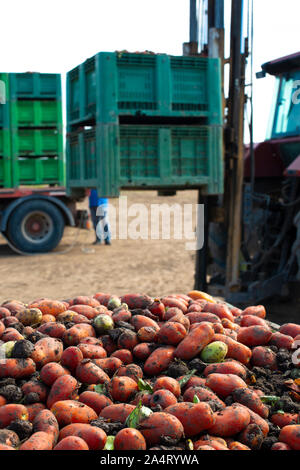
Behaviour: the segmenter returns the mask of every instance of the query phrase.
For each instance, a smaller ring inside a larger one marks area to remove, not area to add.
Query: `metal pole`
[[[225,102],[224,93],[224,42],[225,42],[224,38],[225,34],[224,25],[224,0],[208,0],[208,56],[214,58],[220,58],[221,62],[221,78],[222,90],[223,112],[224,117]]]
[[[208,0],[208,28],[211,28],[224,29],[224,0]]]
[[[225,200],[226,206],[227,234],[228,232],[227,248],[226,271],[226,290],[227,296],[230,291],[239,290],[239,261],[241,237],[241,217],[242,201],[243,179],[243,145],[244,123],[245,83],[245,54],[242,53],[242,39],[243,35],[242,28],[243,6],[243,0],[232,0],[231,27],[230,68],[230,72],[229,95],[227,133],[229,137],[227,141],[226,158]]]
[[[224,0],[208,0],[208,13],[207,17],[208,21],[208,55],[211,57],[218,57],[221,59],[222,79],[222,89],[224,93],[223,79],[224,75],[223,69],[224,67]],[[209,225],[211,217],[208,205],[212,203],[212,197],[206,197],[201,195],[201,191],[199,189],[198,198],[198,204],[204,204],[204,245],[202,249],[196,251],[195,282],[194,286],[196,290],[207,290],[207,274],[208,252],[208,247]],[[217,203],[214,200],[214,205]]]
[[[197,42],[198,40],[198,28],[197,9],[197,0],[190,0],[190,42]]]
[[[189,42],[184,43],[183,46],[183,55],[187,56],[192,55],[197,55],[198,53],[198,27],[197,4],[197,0],[190,0],[190,7],[189,30]]]
[[[196,251],[195,281],[194,288],[197,290],[205,291],[207,288],[207,269],[208,247],[208,230],[209,226],[208,213],[208,203],[207,205],[208,200],[207,196],[202,196],[200,188],[198,191],[198,204],[204,204],[204,244],[201,249]],[[199,225],[202,222],[198,220]]]

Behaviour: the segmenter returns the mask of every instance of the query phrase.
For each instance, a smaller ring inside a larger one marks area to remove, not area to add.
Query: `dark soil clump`
[[[13,378],[4,378],[0,380],[0,387],[2,387],[8,385],[16,385],[16,380]]]
[[[25,394],[24,403],[25,405],[29,404],[38,403],[40,400],[38,393],[32,392],[31,392],[26,395]]]
[[[18,436],[14,431],[6,429],[1,429],[0,432],[0,443],[12,446],[12,447],[16,447],[20,444],[20,440]]]
[[[10,384],[3,386],[0,389],[0,395],[1,395],[6,399],[8,403],[17,403],[22,399],[23,395],[22,391],[21,390],[18,386]]]
[[[278,396],[282,395],[284,388],[284,377],[280,371],[270,371],[269,369],[258,367],[253,367],[252,372],[256,378],[255,388],[262,390],[266,395],[274,395]]]
[[[211,400],[207,402],[207,403],[211,408],[213,412],[221,411],[223,409],[222,405],[215,400]]]
[[[224,403],[227,405],[225,406],[231,406],[235,401],[232,396],[233,395],[228,395],[230,396],[227,396],[225,400],[224,399]]]
[[[189,371],[189,369],[187,365],[182,362],[178,361],[173,361],[175,362],[171,362],[165,374],[165,375],[169,376],[173,378],[177,378],[183,375],[186,375]]]
[[[160,438],[160,444],[162,444],[164,446],[168,446],[168,449],[170,449],[170,445],[172,447],[176,445],[177,444],[179,440],[173,439],[172,438],[168,436],[163,436],[163,434]]]
[[[14,323],[10,325],[10,327],[15,329],[16,330],[20,333],[22,334],[22,333],[24,329],[25,328],[23,324],[19,322],[15,323]]]
[[[268,437],[273,436],[275,436],[277,439],[280,433],[280,429],[279,426],[276,425],[269,421],[268,420],[269,430]]]
[[[261,450],[271,450],[272,445],[279,441],[278,440],[275,436],[269,436],[271,437],[266,437],[263,442],[261,448]]]
[[[27,336],[27,340],[34,344],[41,339],[44,338],[48,337],[48,336],[41,333],[37,331],[34,332]]]
[[[118,321],[117,323],[116,321],[116,325],[120,328],[127,329],[132,331],[135,332],[135,327],[132,325],[126,322],[122,321]]]
[[[293,401],[291,397],[289,396],[288,392],[285,392],[281,398],[273,407],[273,411],[280,410],[290,413],[299,413],[300,411],[300,403],[298,402]]]
[[[135,315],[140,315],[145,316],[152,319],[152,320],[157,321],[158,318],[147,309],[134,309],[130,311],[133,317]]]
[[[20,440],[28,439],[32,433],[33,429],[33,427],[32,422],[24,420],[18,419],[16,420],[11,422],[7,429],[9,429],[13,431],[18,435]]]
[[[12,357],[17,358],[29,358],[31,355],[34,348],[33,343],[27,340],[21,340],[16,342],[13,348],[12,353]]]
[[[125,331],[124,330],[123,328],[115,328],[113,329],[108,331],[108,334],[113,341],[116,342],[121,334]]]
[[[91,425],[94,426],[101,428],[107,435],[111,435],[115,436],[121,429],[126,428],[126,425],[121,423],[122,422],[111,422],[105,418],[99,417],[99,418],[90,422]]]
[[[198,374],[202,374],[204,370],[207,366],[208,365],[201,360],[202,359],[196,358],[191,361],[190,360],[189,365],[188,363],[190,369],[196,369],[197,373]]]

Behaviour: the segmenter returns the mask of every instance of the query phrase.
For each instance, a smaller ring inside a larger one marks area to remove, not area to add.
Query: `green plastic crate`
[[[69,128],[81,122],[93,120],[98,124],[103,123],[118,123],[118,115],[140,115],[174,117],[200,117],[204,119],[206,124],[222,124],[221,76],[220,59],[198,57],[170,56],[163,54],[105,53],[101,52],[69,72],[67,76],[67,119]]]
[[[202,186],[207,194],[222,193],[222,146],[215,147],[215,143],[222,140],[222,129],[218,127],[198,126],[131,126],[120,126],[120,182],[122,187],[153,187],[157,188],[172,187],[184,188]]]
[[[60,129],[21,129],[19,128],[12,131],[12,151],[13,157],[28,156],[53,156],[62,154],[62,133]]]
[[[8,104],[9,96],[9,83],[8,74],[6,73],[0,73],[1,88],[0,93],[0,128],[8,128],[9,126],[9,102]]]
[[[3,186],[5,178],[4,174],[5,170],[4,165],[4,161],[2,157],[0,155],[0,186],[4,187]]]
[[[0,79],[5,83],[6,93],[6,105],[0,104],[0,187],[16,187],[21,184],[37,185],[42,184],[64,184],[64,170],[62,124],[61,85],[61,76],[57,74],[26,73],[22,74],[8,73],[0,73]]]
[[[10,85],[10,96],[12,100],[24,98],[33,99],[61,99],[61,74],[36,73],[9,73]]]
[[[88,130],[78,131],[67,135],[66,165],[67,190],[70,195],[76,188],[92,188],[99,187],[101,183],[101,189],[99,193],[112,197],[117,197],[119,194],[119,169],[118,146],[118,126],[103,124]]]
[[[10,135],[8,130],[4,129],[0,129],[0,156],[9,155],[10,153]]]
[[[0,129],[0,186],[7,188],[11,187],[11,156],[10,135],[9,130],[5,129]]]
[[[20,127],[58,127],[62,128],[62,106],[61,101],[55,100],[17,100],[10,103],[10,115],[11,125],[13,128]]]
[[[69,194],[76,188],[97,187],[100,196],[113,197],[119,196],[120,189],[158,189],[171,188],[175,189],[202,188],[203,194],[221,194],[223,190],[223,167],[222,126],[166,126],[100,125],[91,129],[70,133],[67,139],[67,183]]]
[[[39,158],[25,157],[21,157],[14,162],[13,183],[14,186],[25,185],[38,185],[45,184],[62,185],[64,184],[62,163],[60,159],[56,157],[45,157]]]

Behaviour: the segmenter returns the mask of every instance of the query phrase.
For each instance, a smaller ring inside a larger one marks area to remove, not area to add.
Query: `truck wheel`
[[[42,253],[51,251],[57,246],[62,238],[65,224],[63,216],[58,208],[48,201],[40,200],[31,200],[21,204],[14,210],[9,219],[7,230],[7,235],[12,244],[18,249],[27,253]]]

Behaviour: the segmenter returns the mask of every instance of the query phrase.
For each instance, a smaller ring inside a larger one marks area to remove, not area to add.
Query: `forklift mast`
[[[196,253],[196,263],[195,288],[205,290],[207,286],[208,240],[209,225],[213,220],[213,206],[221,210],[215,212],[221,214],[227,235],[226,284],[226,291],[239,290],[239,256],[241,240],[241,218],[244,164],[243,160],[244,146],[243,142],[244,132],[245,77],[245,73],[247,50],[247,40],[244,48],[243,24],[244,0],[232,0],[231,7],[230,48],[230,57],[226,62],[224,56],[224,0],[207,0],[207,52],[209,57],[219,57],[222,63],[223,77],[222,83],[223,95],[225,152],[224,157],[225,179],[224,185],[225,191],[222,197],[213,199],[204,197],[199,193],[198,203],[203,203],[205,207],[205,222],[204,247]],[[225,62],[230,64],[228,98],[225,102],[224,93],[224,66]]]
[[[258,78],[268,73],[276,77],[276,86],[268,136],[264,142],[253,144],[252,134],[253,126],[251,112],[250,131],[250,146],[244,146],[244,115],[247,98],[245,91],[246,64],[249,53],[248,38],[244,37],[243,18],[246,8],[243,0],[231,0],[230,59],[224,59],[224,0],[204,0],[207,7],[207,43],[201,53],[220,58],[224,64],[229,64],[229,84],[224,100],[224,167],[225,171],[224,194],[217,197],[205,197],[199,192],[198,202],[205,205],[205,222],[204,247],[196,253],[195,289],[206,290],[213,295],[225,297],[231,304],[243,306],[264,301],[275,296],[286,298],[293,281],[300,281],[300,182],[298,178],[300,174],[300,52],[264,64]],[[249,17],[253,14],[253,5],[249,1],[247,8],[249,37],[253,38],[253,24]]]

